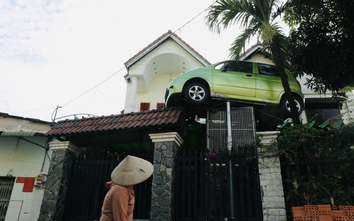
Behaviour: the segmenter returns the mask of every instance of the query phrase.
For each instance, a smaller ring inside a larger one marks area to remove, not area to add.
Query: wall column
[[[49,143],[49,147],[52,152],[50,162],[48,173],[47,180],[45,184],[44,195],[41,207],[40,214],[38,221],[61,221],[63,217],[64,207],[68,182],[69,174],[70,169],[73,155],[77,152],[77,147],[73,144],[67,141],[63,142],[58,141],[54,141]]]
[[[282,180],[281,172],[279,155],[277,145],[274,148],[274,153],[262,153],[262,149],[258,150],[259,154],[258,162],[259,166],[260,182],[262,197],[263,216],[263,220],[272,221],[286,221],[286,213],[284,195]],[[268,132],[260,132],[256,134],[261,135],[261,144],[269,144],[277,138],[278,132],[276,131],[272,131]]]
[[[138,77],[135,76],[131,77],[132,84],[130,93],[131,95],[130,101],[131,99],[130,108],[129,106],[130,110],[126,112],[130,113],[128,112],[134,112],[138,111],[136,109],[136,99],[137,89]]]
[[[152,195],[151,204],[150,219],[151,221],[164,220],[172,220],[172,204],[173,200],[172,191],[173,185],[172,181],[174,168],[174,160],[176,156],[177,148],[184,142],[177,132],[170,132],[168,133],[162,133],[150,134],[150,137],[154,143],[154,159],[153,161],[154,169],[152,185]]]
[[[340,111],[340,112],[342,115],[342,117],[344,124],[348,124],[353,122],[354,120],[354,90],[351,90],[346,92],[347,99],[344,103],[343,101],[343,105]]]

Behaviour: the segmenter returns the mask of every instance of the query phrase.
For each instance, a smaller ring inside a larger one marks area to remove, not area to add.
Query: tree
[[[246,42],[250,40],[253,37],[257,37],[266,49],[270,49],[274,63],[275,63],[281,78],[285,93],[290,105],[292,117],[295,125],[300,123],[299,116],[289,84],[287,75],[285,71],[284,61],[285,57],[284,49],[285,43],[285,37],[279,25],[276,21],[284,11],[288,5],[282,4],[278,5],[278,0],[217,0],[214,4],[210,6],[208,14],[206,18],[209,28],[220,33],[221,29],[225,29],[234,24],[237,23],[244,28],[242,33],[232,44],[230,51],[231,57],[238,59],[245,46]]]
[[[323,93],[328,90],[335,94],[340,89],[346,86],[354,86],[354,65],[353,61],[354,53],[354,1],[342,0],[291,0],[292,7],[288,7],[285,16],[285,20],[291,27],[291,31],[289,37],[289,45],[288,49],[289,53],[290,70],[297,75],[301,76],[305,74],[311,77],[307,78],[307,85],[315,91]]]

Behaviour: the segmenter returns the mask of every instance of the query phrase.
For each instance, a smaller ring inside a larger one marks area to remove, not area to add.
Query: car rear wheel
[[[281,109],[286,112],[290,114],[291,112],[289,100],[284,97],[282,100],[281,105]],[[294,97],[294,101],[299,115],[302,112],[303,108],[303,103],[296,97]]]
[[[197,105],[204,104],[209,98],[209,88],[203,84],[196,82],[192,83],[191,83],[186,86],[184,91],[184,95],[186,102],[193,105]]]

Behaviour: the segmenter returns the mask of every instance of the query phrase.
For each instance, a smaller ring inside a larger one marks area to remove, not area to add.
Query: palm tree
[[[270,49],[273,61],[276,65],[281,78],[285,93],[290,105],[292,117],[295,125],[300,123],[299,116],[289,85],[284,63],[285,57],[285,52],[284,48],[285,42],[285,37],[279,25],[275,20],[280,17],[288,5],[288,3],[280,4],[278,0],[216,0],[216,2],[210,6],[208,13],[206,17],[207,24],[211,30],[216,31],[220,34],[221,28],[225,29],[237,23],[244,28],[243,32],[232,44],[230,51],[231,57],[237,59],[244,49],[246,42],[250,40],[253,37],[257,37],[263,45],[263,49]]]

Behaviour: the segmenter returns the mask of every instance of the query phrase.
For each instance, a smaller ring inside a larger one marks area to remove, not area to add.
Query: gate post
[[[269,221],[287,221],[286,215],[284,193],[283,189],[281,172],[279,154],[278,156],[277,147],[275,147],[274,153],[262,153],[262,150],[258,150],[259,154],[258,160],[260,181],[262,197],[263,219]],[[258,132],[257,134],[261,135],[261,144],[269,144],[274,141],[277,137],[279,131],[271,131],[269,132]]]
[[[50,162],[47,178],[45,185],[44,195],[40,211],[40,215],[38,221],[61,221],[63,216],[68,180],[69,176],[69,172],[71,168],[72,154],[76,152],[77,147],[73,144],[68,141],[54,141],[49,143],[49,147],[51,152],[52,152]]]
[[[154,144],[154,157],[153,161],[154,169],[152,185],[151,209],[150,214],[150,221],[159,220],[172,220],[172,214],[173,210],[172,205],[172,199],[173,195],[172,190],[173,185],[172,181],[173,179],[174,161],[178,147],[184,142],[177,132],[170,132],[166,133],[161,133],[149,134]]]

